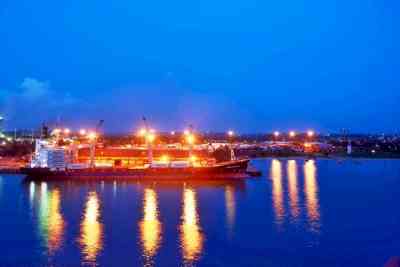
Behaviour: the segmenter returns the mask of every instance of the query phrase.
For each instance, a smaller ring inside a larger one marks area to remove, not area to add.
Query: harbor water
[[[400,254],[400,160],[335,160],[321,159],[309,160],[301,159],[262,159],[252,161],[252,165],[263,172],[263,176],[241,181],[207,181],[165,182],[143,181],[122,182],[117,180],[104,182],[30,182],[17,175],[0,175],[0,266],[308,266],[381,266]]]

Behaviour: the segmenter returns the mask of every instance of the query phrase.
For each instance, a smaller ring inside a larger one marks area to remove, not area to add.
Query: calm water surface
[[[0,175],[0,266],[215,266],[383,266],[388,259],[400,254],[400,160],[372,160],[346,161],[289,159],[285,160],[257,160],[252,163],[264,172],[263,177],[240,182],[164,183],[142,182],[100,182],[96,183],[60,182],[23,182],[23,177]]]

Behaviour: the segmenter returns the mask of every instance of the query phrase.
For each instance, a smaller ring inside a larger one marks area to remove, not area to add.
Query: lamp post
[[[153,160],[153,155],[152,146],[153,142],[155,139],[155,134],[153,132],[149,131],[146,134],[145,138],[146,140],[148,155],[148,160],[149,164],[151,164]]]
[[[147,150],[147,157],[149,164],[151,164],[153,160],[153,157],[152,144],[155,139],[155,131],[152,129],[148,129],[147,124],[145,127],[140,129],[138,133],[139,135],[140,136],[144,138],[145,143]],[[146,120],[145,123],[146,125]]]
[[[195,137],[193,133],[193,129],[192,125],[189,125],[189,129],[185,129],[184,132],[184,136],[185,134],[186,141],[188,145],[189,153],[189,158],[192,158],[193,154],[193,146],[195,142]]]
[[[273,134],[274,138],[275,143],[280,135],[280,132],[279,131],[275,131]]]
[[[227,133],[229,142],[230,156],[230,158],[232,161],[236,159],[233,147],[233,139],[235,135],[234,131],[233,130],[229,130]]]
[[[189,150],[189,157],[192,157],[193,151],[193,146],[195,141],[195,137],[191,132],[186,136],[186,140],[188,144]]]

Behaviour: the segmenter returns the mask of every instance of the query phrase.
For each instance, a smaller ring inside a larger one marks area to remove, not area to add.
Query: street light
[[[65,128],[64,130],[64,134],[68,135],[70,133],[70,129],[69,128]]]
[[[155,134],[153,133],[148,133],[146,136],[146,140],[150,143],[152,143],[155,139]]]
[[[83,136],[86,135],[87,131],[84,129],[80,129],[79,133],[81,133],[79,134]]]
[[[138,135],[141,136],[145,136],[147,134],[147,130],[145,128],[141,128],[138,132]]]
[[[229,130],[227,134],[228,134],[229,139],[229,143],[230,157],[231,160],[235,160],[236,158],[234,152],[234,150],[232,146],[233,140],[234,135],[235,135],[234,131],[230,130]]]
[[[93,168],[95,167],[95,157],[96,143],[97,133],[95,132],[89,132],[87,135],[87,137],[90,142],[90,167]]]
[[[195,136],[192,134],[188,134],[186,138],[187,143],[191,145],[193,145],[195,141]]]
[[[275,137],[279,137],[280,133],[279,131],[276,131],[273,133]]]
[[[90,141],[94,141],[97,137],[97,134],[94,132],[89,132],[87,136]]]
[[[62,129],[57,128],[55,129],[54,129],[52,133],[55,135],[56,135],[60,134],[61,130]]]
[[[309,137],[313,137],[315,135],[314,131],[310,130],[307,131],[307,136]]]
[[[290,131],[289,134],[290,137],[295,137],[296,135],[297,134],[293,131]]]

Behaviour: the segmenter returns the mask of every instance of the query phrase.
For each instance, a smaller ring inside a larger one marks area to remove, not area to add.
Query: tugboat
[[[230,160],[222,162],[216,162],[216,160],[204,155],[200,149],[194,150],[194,136],[191,132],[185,133],[188,148],[182,149],[171,149],[166,147],[154,149],[152,144],[155,138],[154,132],[146,127],[140,131],[140,135],[145,139],[146,147],[127,148],[123,147],[104,148],[98,147],[97,142],[98,137],[96,132],[83,133],[85,142],[78,144],[72,140],[68,145],[60,141],[60,136],[64,132],[58,129],[54,130],[53,139],[48,140],[37,139],[35,143],[35,151],[29,166],[21,169],[21,173],[26,174],[28,179],[33,180],[105,180],[109,179],[118,180],[134,179],[139,180],[186,180],[190,179],[201,180],[230,179],[244,179],[257,173],[248,170],[249,159],[236,159],[232,148],[230,146]],[[65,130],[65,134],[69,134],[69,130]]]

